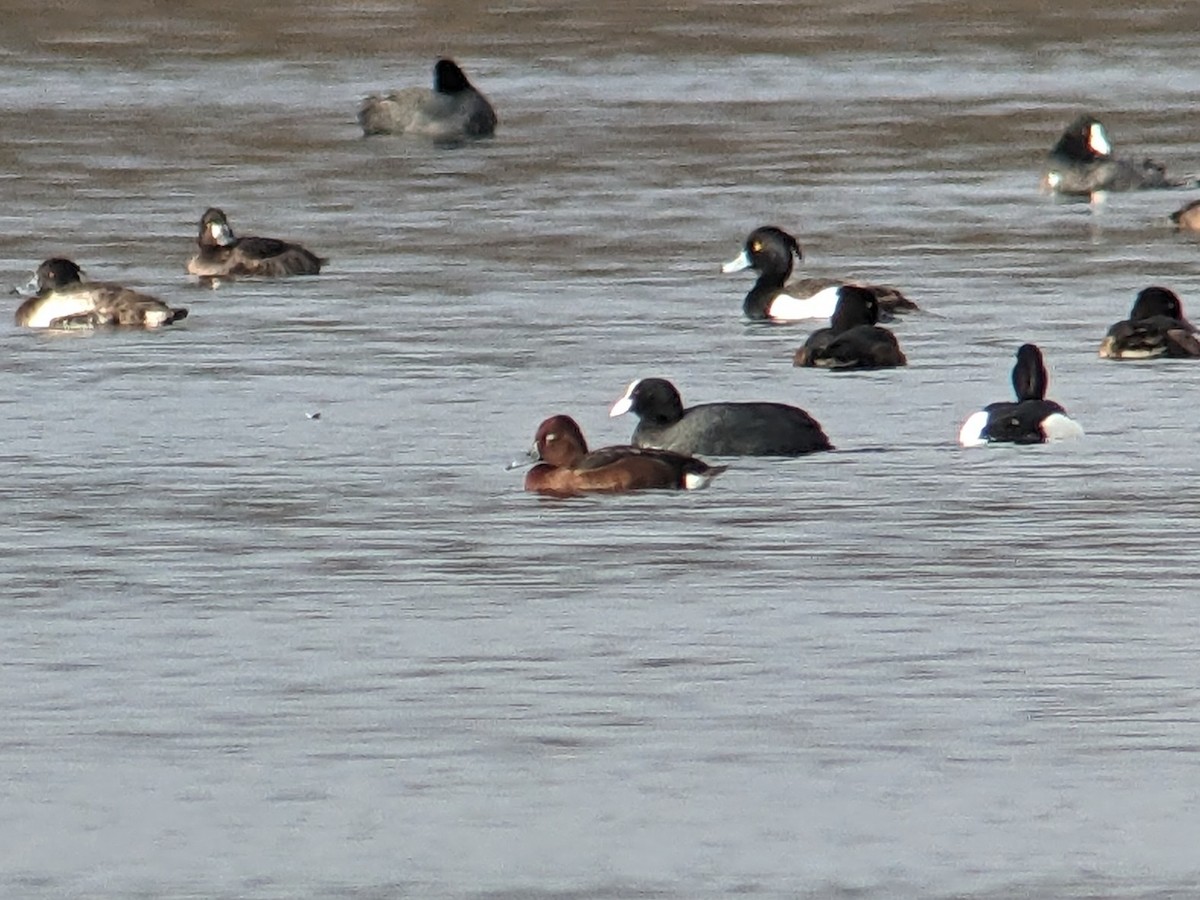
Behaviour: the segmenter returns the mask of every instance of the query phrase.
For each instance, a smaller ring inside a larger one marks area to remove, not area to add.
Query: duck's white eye
[[[558,435],[554,433],[548,433],[545,438],[547,442],[557,439]]]
[[[759,241],[754,241],[751,245],[751,252],[760,252],[763,248],[763,244]]]

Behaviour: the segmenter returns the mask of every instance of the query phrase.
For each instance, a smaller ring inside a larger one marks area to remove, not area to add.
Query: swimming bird
[[[1149,159],[1136,160],[1115,157],[1106,129],[1098,119],[1089,115],[1081,115],[1068,126],[1049,153],[1042,181],[1044,188],[1055,193],[1067,195],[1089,195],[1095,192],[1177,188],[1194,184],[1197,179],[1175,179],[1167,176],[1165,164]]]
[[[1041,350],[1035,344],[1024,344],[1017,350],[1017,359],[1012,372],[1012,380],[1017,402],[1005,401],[992,403],[969,417],[960,429],[959,442],[963,447],[973,447],[995,442],[1031,444],[1082,436],[1084,430],[1069,417],[1061,404],[1045,399],[1048,383],[1048,377]]]
[[[689,456],[668,451],[622,446],[612,446],[589,452],[586,441],[577,422],[569,416],[559,414],[546,419],[538,427],[530,457],[537,464],[525,475],[525,491],[551,496],[566,497],[587,493],[617,493],[646,489],[698,489],[707,486],[713,478],[725,470],[726,466],[712,466]]]
[[[1111,359],[1146,359],[1159,357],[1178,358],[1200,358],[1200,341],[1196,336],[1196,329],[1185,317],[1180,299],[1172,290],[1159,286],[1152,286],[1139,291],[1128,318],[1110,327],[1100,347],[1099,357]]]
[[[1169,215],[1170,220],[1179,230],[1200,231],[1200,200],[1194,200]]]
[[[802,409],[787,404],[768,402],[723,402],[702,404],[685,409],[677,389],[670,381],[659,378],[643,378],[633,382],[611,408],[610,417],[632,412],[639,420],[632,437],[634,446],[661,449],[689,455],[742,456],[795,456],[833,448],[818,422]]]
[[[49,258],[40,264],[28,287],[37,293],[23,302],[14,314],[17,326],[57,329],[108,326],[123,326],[155,328],[177,322],[189,315],[186,308],[173,308],[156,298],[113,283],[83,281],[80,267],[68,258]]]
[[[877,299],[870,290],[856,286],[845,285],[829,326],[813,332],[802,347],[795,352],[793,363],[799,367],[817,367],[833,369],[869,369],[905,366],[908,362],[894,334],[890,330],[878,325],[879,308]]]
[[[197,240],[199,252],[187,262],[187,271],[193,275],[210,278],[241,276],[281,277],[285,276],[318,274],[326,261],[298,244],[277,239],[251,236],[236,237],[222,209],[213,207],[206,210],[200,220]]]
[[[384,95],[373,94],[363,100],[357,117],[365,136],[381,134],[409,134],[422,135],[440,142],[492,136],[498,120],[490,101],[473,86],[461,68],[452,59],[437,59],[433,74],[433,88],[411,88],[394,91]]]
[[[743,310],[746,317],[752,320],[768,320],[781,322],[831,317],[844,287],[853,286],[872,292],[882,310],[889,314],[917,310],[918,306],[893,287],[829,278],[807,278],[789,282],[793,269],[793,259],[803,259],[801,248],[794,236],[776,226],[762,226],[752,231],[745,241],[740,255],[722,266],[722,272],[731,273],[750,268],[759,273],[756,283],[744,299]]]

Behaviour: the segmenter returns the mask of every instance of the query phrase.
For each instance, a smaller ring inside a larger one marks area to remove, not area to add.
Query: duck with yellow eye
[[[87,328],[114,326],[154,328],[172,324],[187,317],[188,309],[174,308],[158,299],[112,283],[84,281],[80,267],[67,258],[50,258],[40,265],[27,288],[37,292],[21,304],[14,315],[17,326],[52,329]]]

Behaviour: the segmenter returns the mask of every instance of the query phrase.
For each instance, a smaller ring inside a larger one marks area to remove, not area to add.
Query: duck
[[[974,447],[994,443],[1037,444],[1082,436],[1083,428],[1069,417],[1061,405],[1045,398],[1048,384],[1048,377],[1041,350],[1036,344],[1025,343],[1018,349],[1011,377],[1017,402],[1003,401],[992,403],[969,417],[960,429],[959,442],[963,447]]]
[[[120,326],[155,328],[175,323],[187,317],[187,308],[174,308],[156,298],[113,283],[83,281],[81,268],[69,258],[56,257],[42,261],[27,288],[37,293],[20,304],[15,314],[15,324],[23,327],[57,329]]]
[[[497,124],[497,116],[489,100],[474,87],[460,66],[451,59],[439,58],[433,67],[433,88],[411,88],[394,91],[384,95],[373,94],[364,99],[358,113],[358,120],[365,136],[384,134],[403,134],[420,135],[444,142],[454,142],[469,138],[481,138],[493,135]]]
[[[686,455],[731,456],[795,456],[834,449],[820,424],[804,410],[787,404],[768,402],[722,402],[701,404],[685,409],[679,391],[670,381],[660,378],[644,378],[633,381],[610,409],[610,418],[632,412],[639,420],[631,440],[633,446],[666,450]]]
[[[1174,179],[1167,176],[1165,164],[1149,159],[1136,160],[1115,157],[1105,126],[1093,115],[1081,115],[1069,124],[1049,153],[1042,181],[1044,189],[1060,195],[1089,196],[1095,192],[1177,188],[1195,184],[1195,179]]]
[[[1196,336],[1196,329],[1184,316],[1182,303],[1174,291],[1160,286],[1152,286],[1139,291],[1128,318],[1110,327],[1099,349],[1099,357],[1110,359],[1146,359],[1159,357],[1178,358],[1200,358],[1200,341]]]
[[[590,452],[580,426],[568,415],[558,414],[541,421],[529,457],[536,463],[525,476],[524,488],[527,492],[556,497],[570,497],[590,493],[621,493],[646,489],[698,489],[706,487],[715,477],[726,470],[727,466],[712,466],[691,456],[667,451],[626,446],[610,446]]]
[[[841,370],[886,368],[906,366],[907,360],[894,334],[889,330],[877,324],[879,316],[878,300],[869,289],[846,284],[831,319],[830,326],[813,332],[802,347],[794,353],[793,365],[799,367],[816,367]]]
[[[1169,218],[1178,230],[1195,231],[1200,231],[1200,200],[1196,200],[1187,204],[1170,214]]]
[[[722,272],[729,274],[751,268],[759,273],[757,281],[744,300],[743,311],[747,318],[756,321],[787,322],[828,318],[832,315],[843,288],[851,285],[870,291],[887,314],[916,311],[919,307],[893,287],[867,284],[831,278],[809,278],[788,282],[793,270],[793,259],[803,259],[800,245],[793,235],[776,226],[763,226],[753,230],[746,239],[739,256],[723,265]]]
[[[205,211],[200,220],[197,240],[199,252],[187,262],[187,273],[205,278],[244,276],[282,277],[296,275],[316,275],[327,261],[298,244],[277,239],[251,236],[236,237],[223,210],[214,206]]]

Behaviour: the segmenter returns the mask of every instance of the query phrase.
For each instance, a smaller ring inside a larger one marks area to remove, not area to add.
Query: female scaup
[[[624,446],[612,446],[589,452],[579,425],[568,415],[555,415],[543,421],[537,430],[530,456],[538,462],[526,475],[524,486],[526,491],[550,496],[567,497],[587,493],[618,493],[644,489],[696,489],[705,487],[717,475],[726,470],[726,466],[712,466],[692,457],[672,452]]]
[[[959,442],[963,447],[974,447],[993,442],[1031,444],[1082,436],[1084,430],[1070,418],[1060,404],[1045,399],[1048,377],[1040,349],[1035,344],[1024,344],[1017,350],[1017,360],[1012,371],[1012,381],[1017,400],[996,402],[971,415],[960,429]]]
[[[1043,186],[1051,192],[1067,195],[1089,195],[1095,192],[1177,188],[1190,184],[1194,181],[1167,178],[1165,165],[1150,159],[1136,160],[1115,157],[1104,125],[1092,115],[1081,115],[1068,126],[1049,153],[1047,166],[1043,176]]]
[[[722,272],[731,273],[749,268],[759,272],[757,281],[744,300],[743,311],[750,320],[792,321],[827,318],[832,315],[843,287],[853,285],[871,292],[885,312],[892,313],[916,310],[918,306],[890,286],[866,285],[829,278],[811,278],[788,282],[793,269],[793,258],[803,259],[801,249],[795,237],[778,227],[764,226],[753,230],[746,239],[740,256],[722,266]]]
[[[1184,316],[1181,301],[1174,292],[1164,287],[1153,286],[1139,291],[1128,319],[1112,325],[1102,343],[1099,352],[1100,358],[1119,359],[1146,359],[1158,357],[1181,358],[1200,358],[1200,343],[1195,334],[1196,329]]]
[[[611,409],[610,417],[632,412],[639,420],[632,437],[634,446],[661,449],[687,455],[746,456],[795,456],[833,448],[818,422],[803,410],[786,404],[767,402],[730,402],[702,404],[685,409],[679,392],[671,382],[658,378],[645,378],[633,382]]]
[[[208,208],[201,218],[197,242],[200,251],[187,262],[187,270],[189,274],[209,278],[240,276],[277,277],[318,274],[327,260],[317,256],[298,244],[276,239],[251,236],[236,238],[223,211],[218,208]]]
[[[899,367],[908,364],[893,332],[878,325],[879,308],[877,299],[870,290],[857,286],[845,285],[831,319],[830,326],[813,332],[804,345],[794,355],[794,366],[848,370]]]
[[[124,326],[154,328],[174,323],[187,317],[188,309],[173,308],[158,299],[115,284],[99,282],[82,282],[80,267],[68,258],[52,258],[44,261],[38,268],[28,287],[37,293],[22,303],[15,313],[16,325],[37,328],[92,328],[102,326]]]
[[[1200,200],[1194,200],[1169,215],[1170,220],[1179,230],[1200,231]]]
[[[413,88],[398,90],[385,95],[370,95],[362,102],[357,118],[365,136],[380,134],[413,134],[426,136],[438,141],[450,141],[491,136],[494,132],[498,117],[488,99],[473,86],[461,68],[450,59],[438,59],[434,67],[433,88]]]

